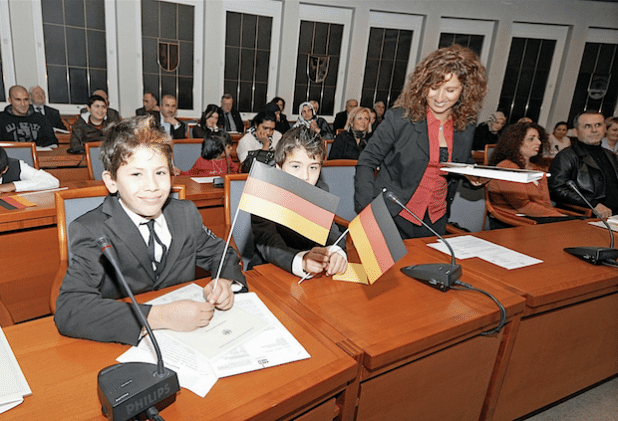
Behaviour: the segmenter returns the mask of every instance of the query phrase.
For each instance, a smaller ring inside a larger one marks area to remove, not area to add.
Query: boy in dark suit
[[[291,229],[252,214],[251,218],[255,249],[255,253],[248,268],[265,263],[272,263],[281,268],[300,277],[315,275],[324,271],[329,276],[339,273],[343,273],[347,268],[347,256],[345,252],[345,240],[341,240],[337,245],[333,245],[341,235],[339,228],[333,222],[327,241],[328,247],[324,247],[310,240]],[[328,191],[328,186],[319,179],[322,165],[326,157],[326,148],[324,140],[312,130],[304,126],[300,126],[286,132],[277,145],[275,151],[275,160],[277,168],[320,188]]]
[[[65,335],[95,340],[137,344],[143,327],[128,303],[117,301],[125,295],[106,259],[102,257],[95,241],[103,235],[108,237],[119,262],[120,268],[132,290],[136,294],[194,280],[195,266],[211,271],[215,276],[226,244],[203,225],[201,216],[193,202],[168,198],[171,188],[172,152],[169,136],[160,129],[152,117],[135,117],[110,126],[107,130],[107,136],[101,147],[101,155],[104,166],[103,179],[110,193],[100,206],[75,220],[69,227],[72,257],[57,298],[55,321],[60,332]],[[232,307],[234,299],[233,290],[246,289],[246,283],[240,268],[238,256],[232,248],[227,248],[221,278],[213,292],[213,281],[203,289],[206,303],[187,300],[156,306],[140,305],[152,328],[188,331],[208,325],[215,308],[225,310]]]

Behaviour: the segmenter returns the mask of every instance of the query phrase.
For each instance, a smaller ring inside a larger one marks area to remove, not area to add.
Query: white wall
[[[434,1],[310,0],[311,4],[352,10],[351,37],[348,60],[341,63],[346,69],[342,96],[336,100],[341,109],[347,98],[360,98],[366,47],[369,32],[368,19],[370,10],[423,16],[425,24],[417,60],[435,49],[438,44],[440,17],[495,21],[495,28],[492,50],[487,65],[489,73],[489,91],[479,119],[484,120],[497,106],[511,38],[511,29],[514,22],[567,26],[569,33],[555,92],[551,102],[547,125],[565,119],[568,115],[582,55],[589,28],[603,28],[618,29],[618,4],[610,2],[521,0]],[[129,116],[141,105],[141,87],[135,84],[133,75],[141,71],[141,43],[137,34],[140,8],[138,0],[120,0],[115,2],[118,61],[118,100],[115,105],[111,94],[112,105],[119,109],[122,115]],[[202,97],[202,104],[219,103],[224,62],[223,51],[224,34],[223,5],[219,0],[207,0],[204,7],[203,72],[203,88],[197,95]],[[38,0],[1,0],[9,5],[16,82],[27,87],[37,83],[45,69],[37,69],[35,54],[36,46],[32,29],[33,7],[39,7]],[[287,100],[287,116],[297,113],[291,107],[293,97],[294,71],[296,60],[295,46],[298,38],[299,7],[301,2],[297,0],[282,0],[281,38],[276,92]]]

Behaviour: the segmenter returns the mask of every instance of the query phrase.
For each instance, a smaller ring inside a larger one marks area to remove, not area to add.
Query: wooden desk
[[[49,301],[51,285],[59,266],[59,252],[54,195],[54,191],[42,192],[24,196],[38,206],[15,210],[10,210],[0,207],[0,239],[4,250],[0,257],[2,272],[0,279],[0,297],[10,312],[15,322],[19,322],[50,314]],[[222,188],[216,188],[211,184],[200,184],[193,181],[188,177],[174,177],[172,184],[181,184],[185,186],[186,199],[194,202],[201,214],[204,224],[218,236],[225,237],[225,227]],[[83,180],[60,183],[62,187],[77,188],[102,184],[102,181]],[[17,193],[6,193],[12,195]]]
[[[40,168],[47,171],[56,177],[62,182],[84,180],[88,179],[88,174],[85,154],[69,154],[67,151],[70,145],[66,144],[61,144],[50,151],[39,151],[38,154]]]
[[[591,226],[584,221],[567,222],[474,233],[475,236],[542,260],[541,264],[510,271],[476,258],[459,261],[466,273],[474,272],[519,294],[526,299],[526,308],[511,350],[507,350],[511,355],[499,394],[490,398],[487,403],[487,419],[502,420],[512,420],[536,410],[618,373],[618,269],[591,265],[564,252],[563,247],[586,246],[608,246],[609,238],[606,230]],[[426,246],[423,252],[436,256],[442,254]]]
[[[305,348],[310,355],[309,359],[221,379],[214,386],[204,399],[183,388],[175,402],[160,413],[167,420],[289,420],[332,420],[338,412],[335,402],[345,393],[348,383],[353,380],[358,368],[356,362],[343,351],[324,337],[267,291],[257,291],[260,298]],[[126,350],[129,346],[62,337],[58,332],[51,317],[48,317],[3,329],[33,393],[19,406],[0,416],[0,420],[105,420],[97,394],[97,374],[102,368],[116,363],[115,359]],[[141,295],[139,301],[147,301],[163,291]]]
[[[517,324],[524,307],[524,300],[515,294],[471,274],[464,274],[463,280],[493,293],[506,307],[510,323],[498,334],[490,336],[479,336],[480,332],[495,327],[500,318],[498,308],[490,299],[478,293],[458,291],[441,292],[404,276],[399,269],[404,266],[427,262],[427,256],[410,253],[372,286],[335,281],[326,277],[309,280],[298,286],[298,278],[271,265],[258,266],[253,271],[262,277],[252,276],[251,286],[262,285],[274,292],[314,326],[363,363],[356,384],[359,407],[344,414],[344,419],[373,420],[451,420],[456,413],[459,420],[478,420],[501,343]],[[407,242],[408,248],[413,248],[413,242]]]

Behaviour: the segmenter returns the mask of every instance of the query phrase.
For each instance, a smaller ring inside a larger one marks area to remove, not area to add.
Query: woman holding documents
[[[434,51],[418,64],[405,85],[393,108],[386,112],[384,119],[359,157],[355,179],[355,206],[358,213],[386,188],[391,191],[413,212],[440,233],[445,233],[448,214],[447,203],[451,201],[457,187],[457,179],[440,170],[440,163],[449,162],[472,163],[471,150],[477,114],[486,92],[486,72],[478,57],[469,49],[456,45]],[[434,235],[394,202],[387,202],[389,209],[403,238],[423,237]],[[481,182],[470,180],[477,186]]]
[[[551,205],[547,179],[544,175],[542,179],[528,183],[522,183],[500,180],[492,180],[489,184],[489,200],[498,211],[503,211],[512,214],[522,214],[531,219],[535,219],[539,223],[553,222],[557,220],[563,220],[569,218]],[[543,154],[549,147],[548,136],[544,128],[535,123],[518,123],[508,127],[501,137],[489,163],[490,165],[510,169],[543,170],[538,164]],[[492,220],[492,227],[498,228],[500,223]]]

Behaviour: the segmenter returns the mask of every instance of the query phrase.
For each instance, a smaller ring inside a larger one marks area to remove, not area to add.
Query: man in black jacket
[[[243,121],[239,112],[234,107],[234,100],[232,96],[226,93],[221,97],[221,106],[219,114],[218,126],[229,132],[235,132],[244,133],[245,129]]]
[[[605,218],[618,213],[618,160],[614,154],[600,145],[605,132],[604,116],[596,111],[587,111],[576,116],[574,120],[574,130],[579,140],[572,147],[568,147],[559,152],[554,159],[549,170],[551,175],[548,179],[551,197],[554,201],[582,206],[587,206],[576,192],[567,185],[568,181],[573,180],[580,191],[598,212]]]

